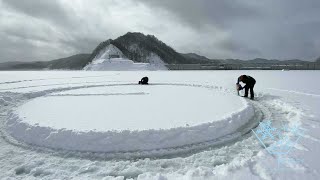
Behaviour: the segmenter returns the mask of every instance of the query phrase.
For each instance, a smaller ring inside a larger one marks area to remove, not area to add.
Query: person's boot
[[[253,100],[254,100],[254,94],[252,90],[250,94],[250,99]]]

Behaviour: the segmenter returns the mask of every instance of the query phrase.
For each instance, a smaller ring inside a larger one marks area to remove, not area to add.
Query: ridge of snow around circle
[[[31,125],[23,121],[16,111],[10,111],[7,123],[7,129],[10,134],[17,139],[27,143],[50,148],[86,152],[105,152],[103,153],[116,152],[147,151],[161,149],[172,148],[209,141],[222,137],[234,132],[240,127],[247,123],[254,115],[254,110],[251,104],[244,100],[239,98],[239,100],[243,103],[243,107],[237,111],[223,117],[218,121],[210,122],[192,126],[179,127],[168,129],[163,129],[136,130],[132,131],[128,130],[115,131],[113,130],[102,132],[92,130],[88,131],[77,131],[69,129],[55,129],[48,127],[40,126],[39,124]]]

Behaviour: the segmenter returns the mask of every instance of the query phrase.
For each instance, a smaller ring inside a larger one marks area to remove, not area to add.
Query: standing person
[[[255,85],[256,81],[253,77],[246,75],[241,75],[238,79],[237,84],[236,82],[239,91],[243,89],[245,89],[245,95],[242,97],[248,97],[248,92],[250,88],[250,97],[253,101],[254,97],[254,91],[253,89]],[[242,82],[247,85],[243,87],[238,83]]]

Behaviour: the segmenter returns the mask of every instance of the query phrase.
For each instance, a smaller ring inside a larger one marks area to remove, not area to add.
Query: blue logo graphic
[[[302,136],[304,135],[304,130],[303,130],[298,126],[288,127],[290,126],[285,126],[281,128],[276,128],[272,127],[272,122],[268,120],[267,121],[261,122],[260,122],[258,127],[256,131],[255,132],[252,128],[252,131],[260,142],[262,144],[269,154],[275,156],[277,160],[277,166],[276,170],[280,170],[280,168],[285,167],[288,165],[295,163],[301,163],[302,161],[303,160],[298,160],[290,157],[290,153],[297,144]]]

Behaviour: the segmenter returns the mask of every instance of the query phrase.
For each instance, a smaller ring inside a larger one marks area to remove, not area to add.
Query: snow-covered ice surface
[[[318,84],[320,71],[184,71],[154,72],[146,71],[124,72],[89,72],[83,71],[57,72],[0,72],[0,160],[0,179],[175,179],[319,179],[320,164],[318,158],[320,138],[319,128],[320,122],[320,88]],[[288,170],[275,173],[272,171],[277,161],[265,151],[250,131],[260,120],[271,119],[275,125],[284,124],[298,124],[308,131],[295,148],[294,156],[303,159],[302,163],[289,168]],[[254,102],[237,96],[234,89],[236,78],[242,74],[249,74],[257,79],[255,90],[257,97]],[[147,86],[135,85],[142,76],[149,76],[151,85]],[[106,146],[108,142],[113,142],[110,147]],[[174,118],[170,121],[170,113]],[[138,111],[142,113],[140,118]]]
[[[183,86],[163,85],[151,85],[147,86],[131,85],[122,85],[120,86],[112,86],[100,88],[88,88],[77,90],[65,91],[61,93],[53,93],[46,96],[34,99],[19,107],[17,113],[22,118],[22,121],[32,125],[47,126],[57,129],[64,129],[86,131],[96,130],[97,131],[110,131],[115,130],[119,131],[128,130],[139,131],[153,129],[157,130],[162,129],[168,129],[189,126],[194,126],[215,121],[224,120],[224,118],[220,118],[228,115],[233,112],[243,110],[247,102],[242,99],[236,99],[226,94],[203,88]],[[206,104],[206,105],[199,108],[199,104]],[[171,100],[169,97],[175,97]],[[218,106],[220,108],[213,108]]]

